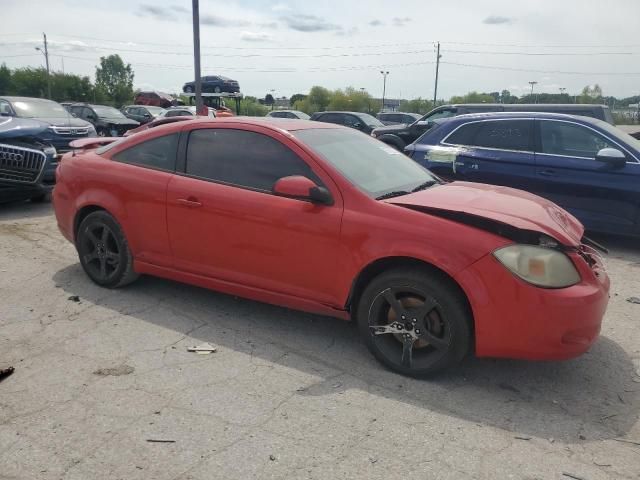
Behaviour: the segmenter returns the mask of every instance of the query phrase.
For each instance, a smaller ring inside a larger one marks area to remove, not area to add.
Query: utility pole
[[[438,83],[439,69],[439,64],[441,56],[440,53],[440,42],[437,42],[436,68],[434,93],[433,106],[434,107],[436,106],[437,98]]]
[[[64,56],[61,56],[62,70],[63,75],[65,75],[64,60]]]
[[[533,101],[533,97],[534,85],[535,85],[539,82],[535,81],[530,81],[528,82],[531,86],[531,93],[530,95]],[[534,101],[534,103],[538,103],[536,102]]]
[[[42,52],[45,58],[46,69],[47,73],[47,84],[48,96],[47,98],[51,99],[51,88],[50,75],[49,60],[48,49],[47,38],[45,33],[43,33],[44,43],[44,50],[40,47],[35,47],[36,50]]]
[[[195,95],[196,113],[197,115],[201,114],[203,109],[202,88],[201,82],[200,45],[199,12],[199,0],[192,0],[193,30],[194,56],[195,86]]]
[[[389,71],[380,71],[380,72],[383,76],[383,87],[382,102],[381,111],[384,111],[385,107],[385,103],[386,85],[386,80],[387,76],[389,73]]]
[[[559,88],[561,95],[562,96],[563,96],[565,91],[566,91],[566,88],[564,87],[559,87]]]

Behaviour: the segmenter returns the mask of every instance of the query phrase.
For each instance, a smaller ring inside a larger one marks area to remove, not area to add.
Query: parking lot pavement
[[[447,479],[640,479],[640,305],[625,301],[640,294],[640,248],[637,241],[597,238],[613,247],[608,264],[613,283],[612,297],[600,340],[589,353],[572,361],[553,363],[469,359],[458,369],[428,381],[411,380],[388,372],[374,361],[349,323],[265,305],[159,279],[145,278],[125,289],[112,291],[94,286],[81,271],[74,249],[58,233],[50,205],[0,205],[0,367],[13,364],[16,373],[0,381],[0,478],[35,479],[316,479],[360,478]],[[189,353],[185,348],[207,342],[218,349],[208,356]]]

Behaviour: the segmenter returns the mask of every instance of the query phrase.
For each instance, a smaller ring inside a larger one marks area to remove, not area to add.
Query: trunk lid
[[[466,182],[451,182],[410,194],[385,200],[388,203],[414,209],[437,210],[447,212],[457,212],[488,219],[524,230],[535,231],[548,235],[566,246],[579,246],[585,228],[576,218],[552,202],[527,192],[506,187]]]

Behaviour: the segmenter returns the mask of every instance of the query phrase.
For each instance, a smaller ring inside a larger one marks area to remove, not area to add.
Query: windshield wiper
[[[393,191],[379,196],[374,199],[378,200],[382,200],[408,194],[412,192],[406,191]]]
[[[438,183],[440,183],[434,180],[428,180],[430,181],[426,181],[418,186],[411,190],[412,193],[415,192],[428,188]]]

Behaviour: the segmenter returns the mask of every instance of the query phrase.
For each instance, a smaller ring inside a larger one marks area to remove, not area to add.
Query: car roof
[[[546,104],[542,103],[534,104],[512,104],[490,103],[459,103],[457,104],[447,104],[441,105],[435,108],[452,107],[483,107],[490,108],[499,106],[504,107],[525,108],[528,106],[535,106],[539,108],[541,106],[553,108],[572,108],[587,109],[608,107],[606,105],[594,104]]]
[[[35,97],[13,96],[0,96],[3,99],[10,102],[21,101],[32,101],[49,102],[58,103],[48,99],[39,98]]]
[[[548,112],[537,112],[515,111],[513,112],[484,112],[467,114],[436,120],[438,123],[461,122],[473,119],[481,120],[488,119],[500,119],[519,118],[523,117],[534,118],[568,120],[574,120],[578,119],[582,121],[593,122],[600,122],[601,120],[585,116]]]
[[[201,117],[190,121],[202,124],[211,124],[212,127],[222,124],[242,124],[266,127],[280,131],[293,131],[313,129],[344,129],[348,128],[335,124],[297,119],[261,117],[235,116],[237,117],[221,117],[215,118]]]
[[[314,112],[317,114],[336,113],[349,114],[358,116],[359,115],[370,115],[364,112],[344,111],[323,111],[321,112]]]

